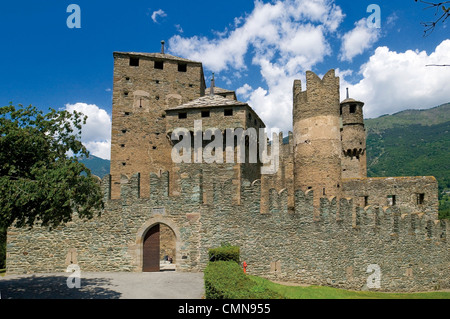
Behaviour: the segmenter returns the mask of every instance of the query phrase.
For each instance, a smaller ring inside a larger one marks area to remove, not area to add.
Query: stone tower
[[[306,74],[306,90],[302,91],[301,83],[298,79],[294,82],[293,113],[294,157],[294,188],[306,191],[311,188],[314,192],[314,205],[317,209],[320,204],[320,197],[328,197],[332,196],[341,197],[342,186],[341,181],[341,157],[342,151],[340,129],[340,105],[339,78],[335,76],[334,70],[329,70],[322,79],[309,70]]]
[[[120,194],[120,180],[122,174],[130,176],[139,171],[141,175],[141,181],[140,197],[149,197],[149,174],[167,171],[171,172],[172,168],[171,151],[172,147],[169,139],[166,135],[166,109],[178,105],[191,101],[205,94],[205,83],[202,64],[164,53],[164,42],[160,53],[114,52],[114,78],[112,120],[111,165],[110,163],[111,185],[111,198],[118,198]]]
[[[342,130],[341,131],[343,156],[342,159],[342,178],[362,178],[367,177],[366,148],[366,134],[363,116],[363,109],[364,103],[353,99],[349,97],[347,91],[347,98],[341,102]]]

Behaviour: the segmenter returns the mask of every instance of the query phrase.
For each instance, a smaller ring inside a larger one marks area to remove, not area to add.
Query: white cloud
[[[157,19],[159,15],[161,17],[165,17],[168,15],[161,9],[158,10],[153,12],[151,16],[151,20],[152,19],[154,23],[158,23]]]
[[[236,94],[243,96],[244,98],[248,98],[249,96],[249,94],[252,90],[252,88],[249,84],[245,83],[245,84],[236,90]]]
[[[96,105],[83,103],[76,103],[74,104],[66,104],[66,110],[70,112],[76,111],[88,116],[86,123],[82,128],[81,140],[83,144],[89,151],[93,155],[105,159],[110,159],[111,129],[111,119],[107,112]]]
[[[365,102],[364,112],[366,117],[370,118],[386,114],[391,114],[406,109],[416,109],[436,106],[450,101],[449,93],[450,89],[450,67],[429,67],[425,65],[449,63],[450,59],[450,40],[445,40],[435,48],[434,52],[428,54],[424,51],[417,51],[395,52],[386,47],[378,47],[367,63],[361,66],[360,73],[363,77],[361,81],[353,85],[348,84],[341,77],[341,90],[345,90],[346,85],[350,86],[351,97]]]
[[[342,21],[344,16],[341,9],[331,0],[282,0],[271,3],[264,3],[256,0],[254,10],[244,17],[234,18],[234,24],[230,28],[211,39],[204,37],[195,36],[188,38],[176,35],[169,39],[169,46],[171,53],[193,60],[203,62],[204,67],[213,72],[246,72],[248,55],[251,55],[251,63],[259,69],[267,88],[260,88],[250,89],[244,86],[239,89],[237,93],[244,97],[261,117],[268,127],[277,127],[285,131],[291,128],[292,98],[292,82],[318,63],[323,61],[325,57],[331,54],[331,48],[325,36],[335,31]]]
[[[341,53],[340,57],[341,61],[351,61],[356,56],[361,54],[368,49],[379,39],[380,35],[380,30],[374,27],[368,26],[366,17],[355,23],[355,28],[345,34],[342,39]]]
[[[180,24],[176,24],[175,27],[178,33],[183,33],[184,31],[181,26]]]

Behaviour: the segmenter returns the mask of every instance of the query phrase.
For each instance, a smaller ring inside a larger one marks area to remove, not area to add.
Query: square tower
[[[205,92],[205,84],[202,63],[189,60],[162,53],[114,52],[114,74],[110,173],[112,186],[111,195],[112,199],[120,197],[120,175],[130,176],[139,172],[141,176],[141,197],[149,197],[149,174],[165,171],[171,172],[172,167],[170,142],[166,135],[166,109],[172,107],[183,104],[203,96]]]

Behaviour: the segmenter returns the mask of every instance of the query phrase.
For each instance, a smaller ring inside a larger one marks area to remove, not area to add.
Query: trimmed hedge
[[[260,285],[248,278],[239,265],[233,261],[216,261],[214,262],[209,262],[204,272],[205,290],[205,295],[206,299],[282,299],[281,295],[265,287]]]
[[[240,260],[240,251],[239,247],[235,246],[227,245],[223,245],[220,247],[216,248],[212,248],[208,250],[209,259],[211,262],[218,261],[233,261],[239,264]]]

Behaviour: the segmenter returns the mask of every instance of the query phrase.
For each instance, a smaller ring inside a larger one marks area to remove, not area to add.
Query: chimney
[[[349,99],[349,88],[346,88],[347,93],[347,97],[345,98]]]
[[[163,39],[161,42],[161,54],[165,54],[164,49],[165,42]]]
[[[214,90],[215,84],[214,73],[212,73],[212,76],[210,90],[210,96],[214,96]]]

